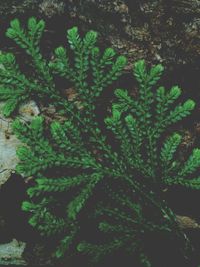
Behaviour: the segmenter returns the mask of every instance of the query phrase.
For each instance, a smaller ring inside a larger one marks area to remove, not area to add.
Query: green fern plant
[[[166,186],[175,185],[185,186],[192,189],[200,189],[200,178],[195,176],[196,172],[200,166],[200,149],[195,148],[185,162],[179,161],[175,154],[181,142],[181,134],[175,133],[163,140],[168,128],[190,114],[195,106],[194,101],[190,100],[180,104],[175,103],[181,94],[181,90],[177,85],[168,90],[161,86],[155,89],[156,84],[162,75],[163,69],[162,65],[157,65],[148,70],[143,59],[134,64],[133,72],[138,84],[138,99],[132,99],[127,90],[121,89],[115,90],[116,101],[112,104],[112,114],[104,120],[107,130],[113,132],[118,148],[112,146],[98,124],[95,113],[95,107],[101,93],[121,75],[126,64],[126,57],[117,55],[111,47],[102,52],[96,47],[97,33],[93,31],[88,32],[82,39],[79,35],[76,26],[67,31],[67,38],[72,54],[64,47],[57,48],[52,59],[48,60],[43,57],[39,48],[39,44],[45,25],[44,21],[38,21],[34,18],[30,18],[26,30],[21,26],[18,19],[13,20],[6,34],[10,38],[14,40],[31,58],[31,75],[26,75],[22,73],[13,54],[2,52],[0,56],[0,100],[6,101],[2,111],[6,117],[12,115],[20,104],[30,99],[35,99],[42,105],[54,105],[57,112],[66,118],[64,122],[56,119],[49,125],[42,116],[34,118],[29,124],[16,119],[13,124],[14,133],[25,144],[18,149],[17,154],[20,160],[16,170],[21,176],[34,178],[34,185],[27,190],[29,200],[24,202],[22,209],[31,213],[29,223],[43,234],[49,236],[57,236],[58,241],[55,255],[59,258],[66,254],[76,246],[78,251],[89,255],[95,262],[99,262],[101,258],[118,250],[123,249],[139,260],[143,266],[151,266],[151,259],[144,245],[143,237],[147,233],[154,231],[166,232],[183,242],[183,255],[189,249],[190,243],[186,236],[179,227],[175,215],[165,202],[163,190]],[[106,243],[92,242],[80,239],[85,225],[92,221],[98,222],[97,229],[98,234],[108,236]],[[76,96],[71,102],[66,98],[54,77],[66,79],[76,91]],[[145,211],[152,210],[151,216]]]

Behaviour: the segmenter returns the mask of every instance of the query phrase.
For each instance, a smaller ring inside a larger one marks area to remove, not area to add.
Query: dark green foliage
[[[20,160],[16,171],[25,177],[34,177],[34,185],[28,189],[29,201],[25,201],[22,206],[23,210],[31,212],[29,223],[43,234],[49,236],[57,236],[58,243],[55,255],[61,257],[72,250],[75,245],[78,251],[89,255],[97,263],[106,255],[122,249],[133,256],[144,266],[148,267],[152,266],[142,238],[147,234],[154,231],[165,232],[175,236],[183,242],[184,255],[189,246],[189,241],[177,224],[176,217],[170,208],[165,203],[162,189],[170,185],[178,185],[196,189],[200,189],[200,178],[195,175],[200,166],[200,149],[195,149],[185,162],[179,161],[175,155],[181,142],[181,135],[177,132],[166,138],[162,135],[167,131],[168,127],[189,115],[196,105],[191,99],[179,105],[175,102],[181,94],[181,90],[177,85],[168,90],[163,87],[155,88],[156,84],[162,75],[163,69],[162,65],[157,65],[148,70],[143,60],[136,62],[134,66],[133,72],[139,86],[137,99],[132,98],[127,90],[119,89],[115,90],[116,99],[112,106],[112,113],[105,121],[106,128],[113,133],[116,139],[118,148],[114,150],[103,134],[96,120],[95,109],[96,102],[104,89],[111,85],[122,73],[127,60],[122,56],[117,57],[115,51],[111,48],[107,48],[102,54],[96,44],[97,32],[91,31],[81,38],[76,27],[68,30],[67,35],[68,43],[73,53],[72,59],[67,49],[63,47],[56,48],[53,59],[48,62],[40,53],[39,44],[44,28],[44,22],[31,18],[28,22],[27,29],[23,29],[17,19],[13,20],[7,32],[7,36],[15,41],[31,58],[31,65],[34,71],[30,77],[21,73],[13,55],[9,53],[2,53],[0,57],[0,100],[6,100],[4,108],[4,115],[9,116],[16,110],[19,104],[29,99],[35,98],[45,105],[47,101],[55,106],[57,111],[67,118],[63,121],[54,120],[49,125],[42,116],[36,117],[29,124],[16,119],[12,126],[16,135],[24,144],[16,151]],[[86,240],[81,240],[81,234],[85,230],[84,226],[93,219],[100,224],[95,226],[98,233],[107,236],[106,243],[97,242],[92,244]],[[54,77],[64,77],[76,91],[76,96],[72,101],[68,101],[56,84]],[[150,215],[145,211],[152,210]]]

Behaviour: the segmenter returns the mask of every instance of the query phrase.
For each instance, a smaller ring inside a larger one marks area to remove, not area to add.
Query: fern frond
[[[157,65],[151,68],[149,72],[148,73],[146,65],[143,59],[134,64],[133,72],[135,77],[138,82],[140,87],[139,90],[139,94],[138,105],[142,107],[142,108],[138,113],[138,119],[140,122],[141,127],[144,128],[144,132],[145,131],[145,127],[149,126],[151,122],[151,106],[154,100],[153,93],[151,89],[153,85],[155,85],[158,80],[159,80],[161,75],[163,71],[163,66],[161,65]]]
[[[117,250],[123,246],[125,241],[120,239],[115,239],[109,243],[102,245],[95,245],[84,242],[80,243],[77,247],[77,250],[82,253],[90,255],[91,258],[92,256],[92,261],[95,263],[97,263],[106,255],[111,253],[112,252]]]
[[[73,177],[53,178],[37,178],[36,181],[37,185],[28,189],[27,192],[30,197],[37,196],[46,192],[61,192],[69,190],[71,188],[79,186],[88,182],[91,177],[90,175],[84,174],[82,175],[78,175]]]
[[[170,105],[174,103],[174,102],[181,94],[181,89],[177,86],[173,86],[169,92],[166,92],[166,89],[162,86],[158,88],[156,94],[157,105],[156,109],[157,115],[157,120],[159,121],[163,120],[164,117],[166,113],[170,108]]]
[[[106,222],[102,222],[99,224],[99,228],[102,232],[109,233],[114,233],[112,232],[119,233],[127,233],[125,234],[129,233],[130,235],[130,228],[125,226],[119,225],[111,225],[110,223]]]
[[[162,162],[163,166],[168,165],[171,161],[173,158],[174,154],[176,151],[178,146],[180,145],[181,141],[181,135],[177,134],[179,133],[175,133],[167,139],[163,145],[162,149],[161,150],[161,154],[160,158]]]
[[[91,195],[92,195],[93,191],[93,190],[96,185],[100,180],[102,177],[103,176],[99,174],[95,174],[91,176],[91,180],[89,182],[81,191],[77,197],[70,202],[67,209],[69,219],[76,219],[77,214],[78,214],[83,207],[84,207],[86,202]]]
[[[181,170],[178,174],[179,177],[185,177],[187,175],[191,174],[197,170],[200,166],[200,149],[197,148],[193,150],[191,156],[190,156]]]
[[[200,178],[189,179],[177,178],[169,178],[164,180],[165,184],[170,185],[179,185],[184,186],[188,188],[199,190],[200,188]]]
[[[116,96],[118,101],[117,102],[113,104],[113,109],[115,109],[119,111],[120,112],[125,112],[131,110],[133,112],[137,113],[138,111],[138,103],[137,101],[132,99],[128,94],[128,91],[126,90],[120,89],[116,89],[114,93],[115,93]]]
[[[118,56],[112,48],[107,48],[102,53],[96,45],[98,34],[94,31],[90,31],[81,37],[76,26],[67,31],[67,41],[72,53],[69,53],[67,48],[60,46],[55,49],[54,55],[50,61],[43,57],[39,46],[45,26],[44,21],[33,18],[28,19],[27,27],[22,27],[18,18],[12,21],[6,35],[17,43],[31,58],[31,71],[24,75],[20,69],[13,54],[3,52],[0,56],[0,101],[6,101],[3,109],[5,117],[14,114],[20,104],[30,99],[37,99],[42,106],[54,105],[57,113],[62,114],[62,123],[56,119],[51,123],[42,116],[35,117],[30,123],[15,120],[12,126],[17,137],[23,144],[17,151],[19,162],[16,168],[17,172],[26,178],[32,176],[34,185],[27,190],[29,201],[23,202],[22,209],[30,213],[29,223],[44,235],[49,236],[54,235],[56,249],[55,256],[59,258],[70,252],[80,242],[77,248],[80,252],[87,254],[97,261],[108,254],[121,249],[132,254],[143,266],[150,267],[151,263],[147,256],[143,242],[148,234],[153,231],[162,231],[173,234],[178,240],[184,243],[184,249],[189,247],[188,239],[178,226],[175,214],[167,205],[164,200],[163,185],[181,185],[194,189],[200,189],[200,183],[199,178],[193,178],[200,166],[200,149],[195,148],[187,160],[176,158],[176,153],[181,142],[181,137],[178,133],[174,133],[163,142],[161,134],[168,132],[168,127],[191,114],[195,106],[194,101],[189,99],[183,103],[175,104],[181,94],[181,90],[177,85],[168,90],[161,86],[156,91],[155,87],[161,77],[164,67],[159,64],[148,69],[144,60],[140,60],[134,64],[133,73],[138,84],[138,98],[134,99],[124,88],[115,90],[116,99],[112,107],[112,114],[104,120],[106,128],[111,131],[116,140],[110,143],[110,138],[104,135],[96,116],[96,103],[103,90],[110,85],[122,74],[127,61],[124,56]],[[82,243],[80,239],[88,222],[92,220],[99,234],[109,235],[111,240],[104,244],[90,244],[87,240]],[[76,98],[68,100],[64,95],[62,89],[56,81],[61,77],[75,90]],[[102,190],[102,194],[98,194],[97,190]]]
[[[174,110],[170,111],[170,113],[168,117],[164,120],[165,127],[171,125],[169,124],[175,123],[181,120],[190,114],[193,109],[195,108],[195,104],[193,100],[188,100],[183,104],[181,106],[181,104],[177,106]]]
[[[75,237],[76,236],[79,229],[77,225],[74,223],[72,224],[71,225],[71,230],[68,235],[65,236],[60,242],[57,248],[56,249],[55,256],[58,258],[60,258],[64,256],[67,250],[68,251],[70,247],[70,246],[73,242]]]
[[[71,81],[74,82],[74,74],[73,70],[70,65],[68,56],[67,55],[66,49],[63,47],[59,47],[55,49],[55,55],[56,57],[53,62],[49,62],[49,67],[52,72],[56,74],[58,74],[62,77],[65,77]]]

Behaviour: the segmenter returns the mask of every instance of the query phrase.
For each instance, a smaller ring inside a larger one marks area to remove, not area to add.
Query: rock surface
[[[25,244],[24,242],[20,242],[15,239],[13,239],[10,243],[4,244],[0,244],[0,264],[3,265],[18,265],[23,266],[21,265],[26,265],[26,263],[22,256],[23,253],[25,248]]]
[[[18,161],[18,159],[16,155],[16,150],[19,145],[20,145],[20,141],[16,138],[16,136],[12,134],[11,126],[12,120],[4,117],[0,114],[0,187],[8,180],[11,174],[15,169],[15,167]],[[21,106],[19,113],[19,118],[22,120],[28,121],[32,119],[32,116],[37,115],[39,114],[39,110],[35,103],[31,100],[30,102]]]

